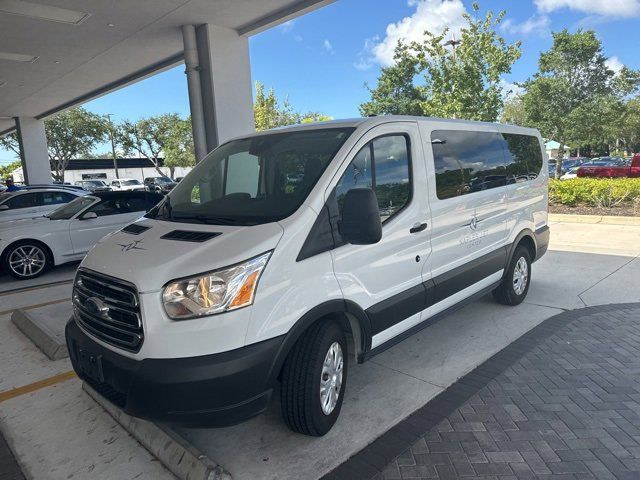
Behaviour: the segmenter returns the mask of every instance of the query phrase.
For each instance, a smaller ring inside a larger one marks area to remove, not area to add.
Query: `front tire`
[[[515,306],[520,304],[525,298],[528,292],[531,278],[531,259],[530,254],[527,248],[521,245],[517,247],[508,267],[501,284],[492,292],[495,300],[504,305]]]
[[[5,252],[3,258],[3,267],[9,274],[18,279],[23,280],[35,278],[43,274],[51,265],[50,255],[46,248],[41,243],[25,241],[11,246]]]
[[[347,347],[344,333],[336,322],[330,321],[318,323],[310,327],[296,343],[288,356],[283,368],[281,380],[281,410],[284,421],[291,430],[310,436],[324,436],[332,427],[338,418],[344,397],[347,375]]]

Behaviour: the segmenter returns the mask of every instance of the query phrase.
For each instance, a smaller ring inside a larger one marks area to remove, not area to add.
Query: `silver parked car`
[[[51,212],[56,209],[62,204],[68,203],[78,197],[83,196],[88,194],[88,192],[80,189],[50,186],[46,187],[26,188],[11,192],[0,193],[0,222],[11,220],[28,219],[43,216]]]

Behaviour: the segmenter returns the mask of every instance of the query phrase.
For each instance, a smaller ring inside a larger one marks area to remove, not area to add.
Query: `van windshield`
[[[310,130],[266,134],[232,141],[222,145],[204,158],[174,189],[162,203],[148,213],[147,217],[176,222],[199,223],[223,225],[254,225],[276,221],[286,218],[299,208],[339,149],[354,130],[353,128],[327,128]]]

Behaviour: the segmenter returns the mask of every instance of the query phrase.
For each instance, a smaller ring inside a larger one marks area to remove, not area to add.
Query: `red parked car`
[[[629,164],[617,166],[618,165],[603,166],[581,166],[577,171],[577,176],[580,177],[603,178],[624,177],[640,177],[640,153],[636,153]]]

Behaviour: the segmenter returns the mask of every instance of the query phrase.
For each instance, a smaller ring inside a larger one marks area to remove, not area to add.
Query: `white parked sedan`
[[[88,192],[78,189],[50,186],[52,187],[31,188],[10,192],[0,193],[0,222],[38,217],[48,214],[61,206],[81,196],[87,195]]]
[[[104,236],[121,228],[140,217],[163,199],[163,195],[146,192],[104,192],[80,197],[59,208],[47,216],[33,219],[11,221],[0,223],[0,262],[2,269],[18,279],[27,279],[39,276],[52,266],[79,260]]]
[[[121,178],[112,180],[110,186],[115,191],[144,191],[145,189],[144,185],[140,181],[136,179],[126,178]]]

